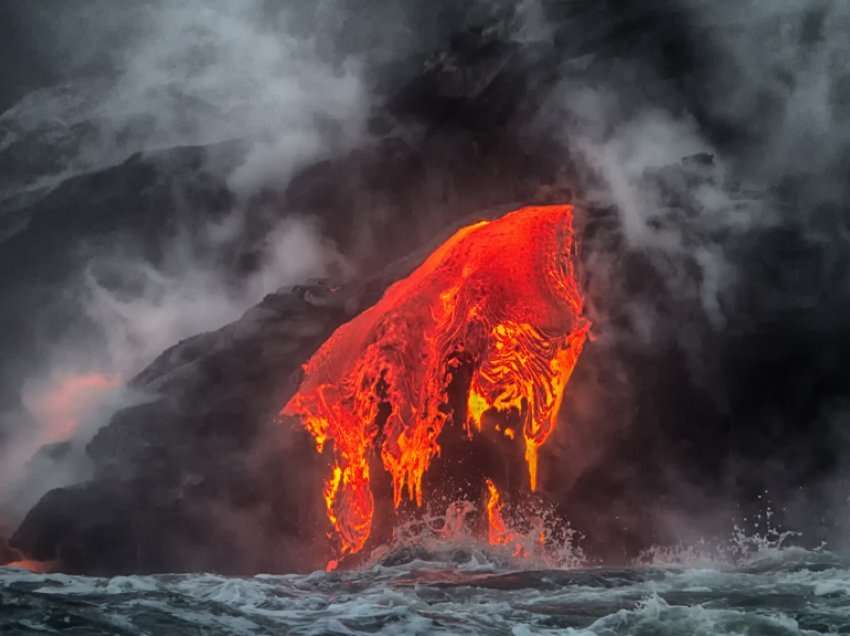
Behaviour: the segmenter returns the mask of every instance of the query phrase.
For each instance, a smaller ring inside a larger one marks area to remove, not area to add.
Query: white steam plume
[[[86,314],[97,327],[98,337],[84,343],[59,340],[49,351],[49,358],[33,363],[22,394],[23,412],[5,412],[3,429],[12,432],[0,451],[0,523],[14,523],[45,490],[84,479],[88,471],[83,446],[117,409],[141,398],[119,388],[164,349],[184,338],[231,322],[268,292],[346,266],[333,246],[327,243],[308,219],[287,216],[285,210],[273,211],[280,220],[265,237],[254,272],[235,284],[210,255],[245,229],[241,212],[244,202],[261,189],[283,190],[296,169],[326,154],[342,152],[360,136],[369,104],[356,60],[319,55],[316,34],[298,34],[287,10],[270,10],[266,2],[199,2],[141,3],[121,12],[91,10],[88,34],[75,34],[114,45],[106,53],[110,69],[37,92],[0,117],[8,142],[45,131],[60,138],[71,151],[56,171],[49,165],[39,178],[58,178],[118,163],[136,152],[183,145],[204,145],[234,138],[248,144],[244,160],[224,177],[238,204],[225,219],[188,229],[192,237],[179,233],[164,247],[163,263],[155,267],[141,257],[121,255],[121,246],[99,252],[75,288],[62,293],[80,293]],[[105,268],[133,281],[132,292],[110,289],[97,274]],[[68,440],[71,449],[31,459],[41,445]]]

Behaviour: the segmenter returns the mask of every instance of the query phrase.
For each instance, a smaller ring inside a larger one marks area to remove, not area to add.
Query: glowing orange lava
[[[579,357],[590,325],[583,315],[583,299],[575,275],[575,250],[571,205],[524,207],[492,222],[483,221],[463,228],[434,251],[412,274],[390,286],[379,302],[336,330],[304,366],[305,376],[299,389],[282,410],[281,415],[298,416],[313,437],[319,454],[332,444],[332,470],[323,490],[328,517],[339,541],[340,556],[360,551],[370,535],[375,505],[370,482],[370,457],[376,451],[392,482],[394,507],[405,497],[420,507],[423,502],[423,476],[440,450],[439,438],[447,422],[462,427],[470,439],[490,426],[509,439],[522,438],[530,490],[538,486],[538,452],[556,426],[564,390]],[[454,377],[465,364],[471,371],[464,414],[452,410],[448,393]],[[498,492],[488,479],[490,538],[499,536]]]
[[[25,560],[14,561],[3,564],[0,564],[0,567],[23,569],[35,573],[50,573],[57,565],[55,561],[41,561],[25,559]]]
[[[492,480],[487,479],[485,483],[488,490],[486,506],[488,526],[488,540],[491,545],[503,545],[509,543],[513,540],[513,535],[508,529],[506,524],[502,515],[502,508],[501,495]]]
[[[90,372],[63,376],[46,389],[28,399],[30,409],[43,425],[43,443],[61,442],[71,438],[83,420],[90,415],[107,393],[121,385],[118,377],[97,372]]]

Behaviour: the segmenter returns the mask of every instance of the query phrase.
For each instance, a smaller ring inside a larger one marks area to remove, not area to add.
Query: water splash
[[[528,501],[502,508],[502,541],[494,543],[490,524],[486,522],[487,509],[467,500],[457,500],[444,505],[434,502],[427,505],[424,513],[400,521],[393,529],[392,538],[385,544],[373,550],[362,567],[403,563],[409,561],[445,562],[476,568],[488,566],[519,569],[569,569],[586,567],[590,562],[579,545],[581,534],[555,512],[554,508],[537,501]]]

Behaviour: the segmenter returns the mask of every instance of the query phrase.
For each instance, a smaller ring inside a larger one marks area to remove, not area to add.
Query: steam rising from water
[[[23,403],[31,420],[28,426],[15,431],[0,453],[0,514],[0,522],[7,523],[18,521],[45,492],[57,486],[75,483],[88,477],[91,470],[84,451],[85,446],[98,429],[107,423],[117,409],[142,401],[145,396],[123,389],[121,376],[95,372],[76,372],[54,369],[49,377],[33,379],[23,387]]]

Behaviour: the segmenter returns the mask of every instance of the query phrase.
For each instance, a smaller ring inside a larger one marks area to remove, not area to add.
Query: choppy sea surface
[[[0,567],[0,634],[192,634],[298,634],[308,635],[442,634],[509,635],[552,634],[599,635],[630,634],[734,634],[765,635],[850,633],[850,560],[827,551],[809,551],[793,548],[758,551],[737,562],[697,558],[692,554],[658,553],[642,564],[617,569],[600,567],[536,568],[486,550],[466,546],[434,550],[408,547],[389,552],[361,569],[300,575],[261,575],[245,578],[205,574],[174,574],[102,578],[33,573]]]

